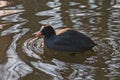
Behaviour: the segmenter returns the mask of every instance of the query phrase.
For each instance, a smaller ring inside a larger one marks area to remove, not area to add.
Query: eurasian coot
[[[91,49],[96,45],[90,38],[79,32],[71,29],[69,29],[62,33],[58,35],[56,35],[56,33],[52,26],[48,25],[46,26],[42,26],[40,30],[36,35],[36,37],[40,37],[40,35],[44,35],[44,45],[48,47],[48,48],[52,48],[53,49],[66,51],[77,52],[84,52]]]

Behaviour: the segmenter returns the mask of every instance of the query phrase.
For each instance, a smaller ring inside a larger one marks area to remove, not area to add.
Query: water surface
[[[120,0],[89,0],[85,1],[79,0],[70,1],[68,0],[49,0],[51,1],[41,0],[1,0],[0,3],[0,80],[119,80],[120,78]],[[43,24],[48,24],[52,25],[55,30],[58,31],[65,28],[73,28],[77,30],[90,37],[94,40],[97,45],[93,50],[94,51],[89,51],[85,53],[80,53],[73,56],[69,54],[70,52],[60,51],[44,48],[39,44],[43,43],[43,39],[41,38],[35,41],[30,44],[29,43],[34,37],[34,33],[38,31]]]

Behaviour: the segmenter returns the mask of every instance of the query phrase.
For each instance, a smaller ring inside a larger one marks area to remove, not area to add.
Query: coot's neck
[[[55,31],[49,32],[49,30],[45,36],[45,39],[48,39],[53,37],[57,35],[56,34]]]
[[[50,44],[51,40],[52,42],[56,36],[56,34],[51,34],[53,35],[48,35],[44,37],[44,43],[47,47],[47,44]]]

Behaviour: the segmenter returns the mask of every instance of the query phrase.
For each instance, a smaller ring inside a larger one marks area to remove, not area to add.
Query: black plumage
[[[47,48],[51,48],[53,49],[66,51],[79,52],[84,52],[91,49],[96,45],[90,38],[83,34],[77,31],[70,29],[71,30],[66,30],[66,31],[58,35],[57,36],[54,30],[51,26],[44,26],[46,27],[42,27],[42,29],[40,31],[41,34],[45,36],[44,38],[44,42],[45,46],[49,47]]]

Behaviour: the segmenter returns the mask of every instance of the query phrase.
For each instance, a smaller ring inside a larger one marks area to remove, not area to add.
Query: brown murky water
[[[0,80],[120,80],[120,0],[72,0],[74,1],[66,0],[48,0],[50,1],[44,0],[1,0],[0,3]],[[69,55],[69,52],[65,52],[54,50],[49,49],[41,47],[40,43],[44,40],[41,38],[35,41],[31,44],[27,44],[31,41],[30,40],[34,38],[34,33],[37,32],[42,24],[50,24],[57,30],[64,28],[64,27],[73,28],[85,34],[90,37],[98,44],[93,50],[94,51],[89,51],[85,53],[76,54],[76,56]]]

